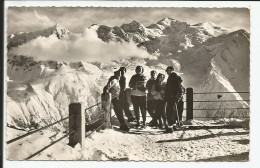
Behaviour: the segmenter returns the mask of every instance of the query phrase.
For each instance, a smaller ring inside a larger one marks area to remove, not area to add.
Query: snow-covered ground
[[[139,161],[249,161],[249,138],[248,121],[237,120],[199,121],[195,120],[187,124],[191,124],[190,128],[188,128],[170,133],[165,133],[161,130],[149,127],[143,130],[132,128],[128,133],[119,131],[116,120],[114,119],[114,125],[112,129],[108,129],[93,133],[91,136],[85,139],[85,146],[82,150],[80,145],[78,144],[73,148],[67,145],[68,143],[68,137],[62,140],[56,144],[50,147],[38,155],[32,158],[32,160],[116,160]],[[20,140],[9,145],[7,145],[7,160],[22,160],[29,156],[63,136],[64,136],[65,132],[56,133],[49,130],[46,130]],[[7,140],[26,133],[25,131],[19,131],[11,128],[7,128]],[[223,124],[225,123],[229,126],[241,126],[244,128],[229,128]]]

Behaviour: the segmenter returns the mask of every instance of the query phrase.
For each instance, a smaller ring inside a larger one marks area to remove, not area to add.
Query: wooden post
[[[187,88],[186,91],[187,89],[186,98],[186,120],[190,120],[193,119],[193,88]]]
[[[102,104],[102,108],[104,111],[105,112],[104,117],[104,121],[106,122],[103,126],[102,128],[104,129],[107,128],[111,128],[111,120],[110,122],[111,116],[111,93],[102,93],[101,96],[101,100],[103,101]]]
[[[69,133],[73,132],[71,131],[75,131],[75,132],[69,135],[69,145],[73,147],[79,142],[82,148],[84,147],[85,131],[85,110],[82,106],[81,103],[71,103],[69,106],[69,116],[75,115],[74,116],[69,118]]]

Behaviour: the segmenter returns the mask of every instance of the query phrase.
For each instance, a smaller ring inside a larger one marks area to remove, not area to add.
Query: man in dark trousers
[[[173,132],[174,128],[174,124],[176,124],[177,118],[177,109],[176,109],[178,101],[179,87],[179,82],[182,81],[181,77],[179,76],[174,72],[174,68],[172,66],[168,66],[166,69],[166,73],[169,75],[167,81],[165,91],[165,99],[167,104],[166,108],[166,112],[167,120],[169,125],[168,126],[167,132]]]
[[[157,124],[157,122],[155,114],[155,108],[154,104],[155,105],[154,101],[153,96],[151,93],[152,88],[155,82],[157,73],[156,71],[152,70],[151,73],[151,78],[147,81],[146,86],[147,91],[148,89],[147,100],[147,110],[150,115],[152,119],[149,123],[150,126],[156,126]]]
[[[125,79],[126,68],[121,66],[119,70],[121,74],[119,82],[120,88],[119,100],[123,110],[124,110],[126,117],[128,118],[128,122],[133,122],[135,119],[132,114],[129,108],[130,105],[129,104],[127,101],[127,96],[125,91],[126,87],[126,77]]]
[[[129,131],[129,128],[124,119],[122,106],[121,105],[119,100],[120,88],[119,79],[120,81],[120,74],[121,74],[119,70],[114,72],[114,76],[111,76],[106,86],[107,90],[111,93],[112,97],[111,102],[112,102],[114,111],[117,118],[120,123],[120,129],[122,130]]]

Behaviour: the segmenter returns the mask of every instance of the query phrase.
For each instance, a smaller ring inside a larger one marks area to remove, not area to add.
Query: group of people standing
[[[166,132],[174,132],[176,123],[180,123],[182,119],[183,107],[183,102],[182,98],[185,91],[184,87],[182,85],[182,81],[181,77],[174,72],[174,68],[172,66],[168,66],[165,71],[168,75],[167,82],[164,83],[165,75],[159,72],[158,76],[156,71],[151,71],[151,75],[150,79],[146,83],[146,78],[143,73],[145,69],[141,66],[137,66],[135,70],[136,74],[132,76],[129,82],[129,86],[131,89],[131,99],[134,109],[135,118],[132,114],[129,108],[129,104],[127,100],[126,85],[126,77],[125,79],[126,68],[122,67],[114,72],[114,75],[110,77],[107,84],[104,88],[103,92],[106,93],[110,92],[112,96],[112,102],[114,111],[120,123],[120,129],[122,130],[129,131],[129,128],[124,119],[123,111],[130,122],[136,121],[136,128],[140,127],[145,128],[146,126],[146,110],[152,118],[152,119],[148,124],[153,127],[157,127],[162,129],[164,125]],[[142,124],[140,121],[140,111],[142,116]]]

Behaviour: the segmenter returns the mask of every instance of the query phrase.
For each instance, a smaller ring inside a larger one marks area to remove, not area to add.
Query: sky
[[[134,20],[139,22],[146,26],[157,22],[165,17],[169,17],[180,21],[184,21],[190,24],[194,24],[204,22],[212,22],[220,26],[234,30],[240,29],[244,29],[250,33],[250,10],[246,8],[171,8],[173,7],[165,8],[125,8],[115,8],[93,7],[9,7],[7,15],[7,31],[8,35],[19,32],[29,32],[43,29],[54,25],[58,23],[75,33],[82,33],[85,29],[93,24],[101,24],[109,26],[120,26],[125,23],[129,23]]]

